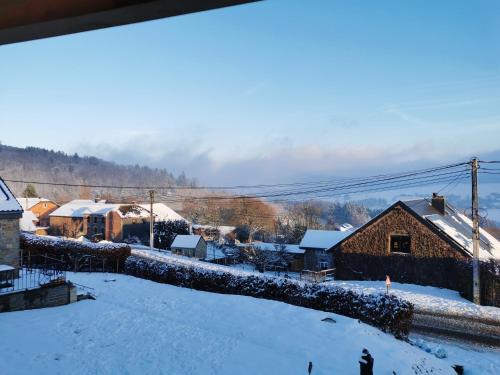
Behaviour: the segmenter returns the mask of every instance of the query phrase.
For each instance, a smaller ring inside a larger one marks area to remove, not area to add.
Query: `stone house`
[[[181,255],[189,257],[193,257],[199,259],[203,259],[207,258],[207,244],[203,237],[199,235],[177,235],[172,243],[171,248],[172,254]]]
[[[22,216],[23,211],[21,206],[3,180],[0,177],[0,266],[6,266],[1,269],[12,267],[17,269],[19,266],[20,251],[19,240],[20,233],[19,220]]]
[[[405,201],[398,201],[366,224],[345,238],[330,249],[332,254],[337,251],[343,253],[360,253],[375,256],[407,256],[463,259],[472,258],[472,221],[458,210],[446,202],[445,197],[435,195],[430,199],[420,199]],[[480,228],[480,259],[500,259],[500,242],[484,230]]]
[[[304,269],[311,271],[318,271],[330,269],[333,267],[333,261],[329,250],[346,237],[352,232],[348,230],[342,231],[338,231],[316,230],[308,229],[300,243],[299,248],[304,250]]]

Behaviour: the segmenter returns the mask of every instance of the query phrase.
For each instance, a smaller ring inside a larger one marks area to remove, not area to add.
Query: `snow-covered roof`
[[[211,225],[193,224],[192,227],[194,229],[205,229],[203,230],[212,229],[218,229],[220,234],[223,235],[225,235],[234,231],[237,228],[234,226],[227,226],[223,225],[216,227]]]
[[[21,206],[1,177],[0,180],[0,213],[5,213],[9,214],[11,213],[20,215],[23,211]]]
[[[155,216],[155,221],[168,221],[181,220],[188,221],[180,215],[169,207],[162,203],[153,203],[153,212]],[[139,204],[139,206],[145,209],[149,212],[150,208],[150,204]]]
[[[450,237],[468,253],[472,256],[473,252],[472,237],[472,221],[465,215],[461,213],[455,208],[446,202],[444,215],[433,207],[430,199],[415,199],[417,200],[402,201],[406,206]],[[480,228],[480,246],[479,257],[483,259],[495,258],[500,259],[500,242],[494,237],[486,231]]]
[[[348,236],[353,232],[349,230],[341,231],[313,230],[308,229],[305,234],[299,246],[301,248],[322,249],[326,250],[329,249]]]
[[[250,244],[241,244],[241,246],[246,246],[250,245],[259,250],[264,251],[278,251],[280,248],[281,244],[270,243],[262,242],[254,242]],[[292,254],[301,254],[305,253],[305,250],[300,248],[299,245],[289,244],[282,244],[283,247],[284,245],[284,251],[285,251]]]
[[[30,209],[37,204],[41,202],[52,202],[48,199],[44,198],[32,198],[18,197],[15,199],[17,199],[21,206],[25,211]]]
[[[82,218],[88,214],[100,214],[104,215],[113,210],[118,210],[121,205],[119,204],[111,204],[98,202],[98,203],[92,200],[73,200],[61,206],[50,214],[49,216],[53,216],[55,217],[59,216],[66,217]]]
[[[32,211],[26,210],[28,211],[24,211],[20,220],[20,229],[23,231],[31,232],[35,232],[37,228],[36,224],[39,220],[38,219]]]
[[[192,249],[196,248],[197,245],[201,238],[201,236],[199,235],[177,235],[174,240],[171,246],[173,248],[185,248]]]

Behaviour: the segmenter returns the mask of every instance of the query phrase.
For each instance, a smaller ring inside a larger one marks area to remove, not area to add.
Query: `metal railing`
[[[31,257],[29,264],[24,264],[21,268],[17,269],[0,272],[0,294],[10,293],[19,291],[39,288],[44,286],[57,284],[66,282],[66,271],[63,264],[59,260],[46,257],[41,256],[37,257]]]
[[[333,280],[334,275],[335,273],[335,269],[327,269],[325,270],[317,271],[305,270],[301,271],[300,274],[300,280],[303,280],[313,282],[323,282]]]

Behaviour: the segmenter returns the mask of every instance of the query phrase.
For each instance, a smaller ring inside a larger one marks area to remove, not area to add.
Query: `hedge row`
[[[379,328],[394,335],[399,338],[405,338],[409,333],[413,311],[413,306],[408,302],[391,295],[365,295],[331,285],[302,282],[295,280],[270,277],[264,275],[241,272],[237,272],[210,264],[179,262],[174,258],[162,262],[130,255],[125,262],[125,273],[131,275],[162,283],[216,293],[242,295],[275,300],[295,305],[339,314],[354,318]]]
[[[24,257],[44,255],[60,260],[66,264],[66,268],[78,271],[82,270],[81,267],[92,268],[92,261],[94,265],[94,270],[122,272],[126,258],[131,255],[131,249],[129,245],[122,243],[100,243],[84,242],[72,240],[66,240],[55,237],[39,236],[32,234],[22,232],[20,236],[20,245],[24,252]]]
[[[384,280],[388,274],[392,281],[439,287],[458,291],[465,298],[472,299],[472,260],[460,260],[449,258],[438,258],[432,257],[424,258],[405,255],[376,256],[358,253],[339,253],[334,254],[334,259],[337,279],[353,280]],[[480,284],[482,304],[500,307],[500,262],[493,260],[480,262],[481,276]]]

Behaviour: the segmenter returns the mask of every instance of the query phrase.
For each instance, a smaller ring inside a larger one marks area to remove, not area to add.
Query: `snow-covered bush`
[[[90,261],[94,261],[94,270],[96,270],[120,272],[123,268],[125,260],[131,253],[131,249],[127,244],[121,243],[103,242],[99,243],[85,242],[74,240],[67,240],[55,237],[39,236],[29,233],[22,232],[20,236],[20,245],[24,252],[24,257],[28,256],[46,255],[52,258],[60,260],[66,264],[68,269],[78,271],[80,266],[87,265]]]
[[[391,295],[366,295],[331,285],[311,283],[296,280],[276,278],[264,275],[241,272],[224,267],[206,263],[172,259],[166,259],[162,262],[130,255],[125,262],[125,273],[131,275],[163,283],[217,293],[243,295],[280,301],[291,304],[339,314],[354,318],[377,327],[400,338],[406,337],[409,332],[413,311],[413,306],[408,302]]]

